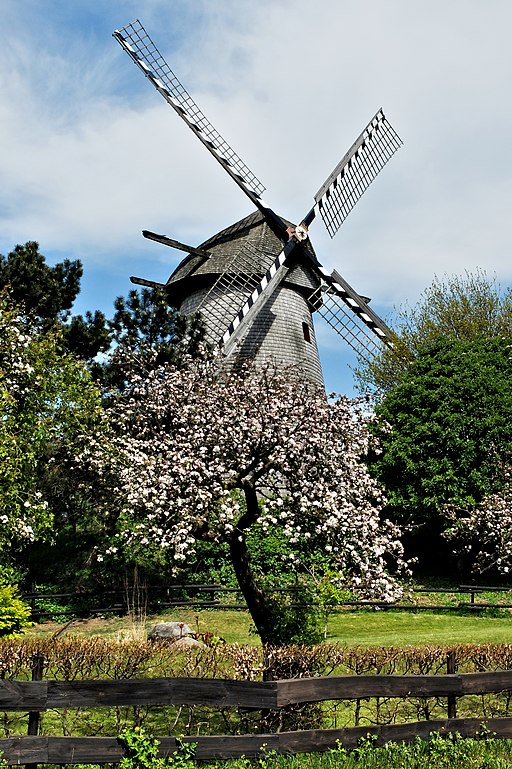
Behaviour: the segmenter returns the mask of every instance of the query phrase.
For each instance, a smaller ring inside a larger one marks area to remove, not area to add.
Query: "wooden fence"
[[[148,705],[204,705],[221,708],[228,707],[274,710],[300,703],[315,703],[332,700],[368,698],[414,698],[445,697],[452,714],[456,715],[456,699],[465,695],[507,692],[512,690],[512,670],[494,672],[436,675],[394,675],[348,676],[254,682],[212,679],[166,678],[120,680],[46,681],[0,680],[0,710],[37,713],[50,709]],[[257,755],[262,747],[282,753],[318,752],[334,748],[339,744],[352,748],[363,735],[374,734],[379,745],[389,741],[413,741],[416,737],[427,738],[432,732],[455,733],[468,737],[477,735],[483,725],[499,738],[512,738],[512,718],[452,718],[388,725],[366,726],[230,736],[194,736],[182,738],[184,742],[196,743],[196,759],[203,760]],[[9,764],[31,764],[116,763],[123,757],[123,749],[117,737],[65,737],[29,735],[0,739],[0,751]],[[170,755],[177,747],[175,737],[159,737],[161,755]]]
[[[165,587],[147,586],[135,588],[131,586],[99,593],[83,592],[49,593],[37,591],[23,594],[22,598],[32,606],[32,620],[41,620],[49,616],[92,616],[100,614],[123,614],[129,611],[134,601],[139,605],[144,604],[151,612],[179,607],[229,609],[246,610],[246,605],[241,599],[240,589],[214,584],[177,584]],[[449,611],[465,609],[477,611],[489,608],[512,609],[512,602],[502,602],[494,604],[475,600],[479,594],[485,592],[495,592],[508,593],[512,592],[512,587],[490,587],[471,585],[461,585],[457,587],[442,589],[416,588],[410,591],[414,594],[447,594],[468,596],[469,600],[461,600],[451,605],[430,602],[421,604],[413,603],[373,601],[347,601],[340,603],[339,607],[389,609],[404,611],[438,610]],[[274,588],[268,592],[292,594],[295,598],[295,605],[301,606],[305,605],[301,600],[302,586],[291,586],[282,588]],[[140,592],[134,600],[133,594],[135,589]]]

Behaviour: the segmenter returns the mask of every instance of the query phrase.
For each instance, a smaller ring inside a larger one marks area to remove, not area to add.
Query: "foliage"
[[[31,609],[19,596],[17,587],[13,585],[2,584],[0,580],[0,636],[10,636],[18,633],[32,624],[30,620],[31,614]]]
[[[313,597],[323,614],[324,621],[323,638],[327,639],[328,623],[328,616],[333,612],[334,608],[347,601],[354,600],[355,596],[344,584],[343,575],[328,568],[316,582]]]
[[[201,338],[202,331],[197,320],[187,321],[168,308],[164,294],[146,290],[131,292],[127,299],[118,298],[112,322],[99,311],[71,316],[71,308],[78,294],[83,270],[79,260],[67,260],[49,266],[37,243],[32,241],[18,246],[6,257],[0,255],[0,287],[5,292],[0,303],[0,313],[10,312],[11,318],[0,323],[0,331],[12,321],[22,334],[16,341],[13,331],[0,342],[0,390],[5,383],[4,394],[0,394],[0,414],[6,410],[5,393],[11,385],[5,373],[9,367],[20,374],[22,362],[25,367],[24,390],[8,407],[14,412],[19,407],[25,415],[19,418],[19,434],[16,416],[0,425],[0,465],[5,451],[9,457],[0,470],[0,544],[7,541],[16,546],[16,557],[23,577],[32,582],[53,582],[66,588],[105,579],[105,569],[99,570],[93,559],[95,549],[110,530],[110,519],[96,513],[93,485],[84,468],[77,466],[70,472],[69,455],[76,452],[77,435],[87,436],[90,426],[78,425],[78,415],[83,406],[93,410],[93,388],[81,366],[71,355],[86,361],[92,376],[110,389],[124,380],[124,372],[110,361],[94,357],[111,346],[112,335],[116,344],[131,344],[138,358],[151,359],[144,351],[153,345],[158,360],[178,360],[187,352],[193,353]],[[60,424],[67,401],[76,430],[63,437]],[[32,410],[43,409],[40,421],[25,416]],[[53,432],[51,427],[52,409],[58,401]],[[109,572],[108,579],[122,580],[122,574]],[[9,522],[4,521],[6,507],[10,509]],[[160,563],[155,559],[151,566],[158,570]],[[25,337],[32,340],[25,350]],[[19,347],[16,359],[12,345]],[[55,553],[59,554],[57,569]],[[55,536],[49,543],[50,532]]]
[[[66,623],[80,615],[77,610],[76,603],[73,599],[55,596],[51,595],[53,591],[51,586],[42,584],[36,584],[35,589],[39,595],[35,604],[40,622],[54,622],[62,624]],[[80,601],[80,593],[76,596]],[[48,597],[39,597],[44,594]]]
[[[510,740],[498,739],[493,736],[482,738],[478,734],[476,738],[452,739],[448,741],[442,737],[435,736],[430,740],[416,740],[411,744],[390,742],[384,745],[375,745],[373,741],[364,737],[355,750],[347,749],[340,744],[333,751],[292,755],[279,755],[274,751],[262,751],[258,756],[251,758],[244,756],[234,759],[203,762],[196,764],[208,769],[276,769],[360,769],[424,769],[425,766],[434,765],[440,751],[442,740],[446,743],[439,766],[452,766],[458,769],[509,769],[511,760]],[[99,769],[103,766],[112,769],[117,765],[82,765],[82,769]],[[7,769],[7,763],[0,761],[0,768]]]
[[[358,769],[423,769],[427,766],[451,766],[460,769],[509,769],[511,757],[510,740],[502,740],[491,737],[462,738],[448,739],[434,734],[430,740],[416,740],[411,744],[390,742],[384,745],[376,745],[372,739],[363,738],[355,749],[351,750],[339,744],[337,748],[328,752],[292,755],[277,755],[270,750],[266,766],[276,769]],[[208,762],[205,769],[250,769],[254,767],[261,767],[267,757],[264,753],[254,759],[245,757],[219,762]]]
[[[377,430],[382,446],[382,453],[372,458],[370,465],[373,474],[386,490],[389,500],[386,510],[392,518],[409,524],[424,525],[421,536],[427,531],[436,534],[445,528],[445,505],[450,504],[455,509],[472,509],[486,495],[499,490],[504,481],[502,467],[510,457],[512,446],[512,349],[508,338],[496,337],[470,341],[450,340],[439,341],[422,350],[400,382],[375,409],[381,424]]]
[[[111,344],[111,335],[106,317],[103,312],[97,310],[93,312],[87,311],[84,316],[78,315],[72,316],[68,322],[62,326],[63,343],[66,350],[74,354],[84,361],[88,361],[93,372],[97,363],[95,359],[98,353],[106,352]]]
[[[99,416],[99,396],[83,366],[72,356],[62,352],[58,334],[38,332],[28,320],[9,307],[4,299],[0,299],[0,542],[5,558],[10,546],[31,542],[51,534],[54,511],[50,505],[51,489],[47,483],[59,456],[72,445],[77,450],[79,437],[90,433]]]
[[[302,585],[303,589],[298,595],[288,594],[273,594],[267,598],[270,617],[269,621],[272,626],[272,644],[276,646],[287,646],[295,644],[302,645],[311,645],[319,643],[322,639],[323,635],[320,625],[320,616],[318,608],[313,604],[313,591]]]
[[[177,361],[186,353],[193,354],[204,336],[201,323],[197,317],[189,319],[170,309],[164,291],[153,289],[131,290],[126,298],[118,297],[114,303],[115,313],[110,321],[101,311],[88,311],[83,315],[71,315],[71,308],[79,292],[83,269],[80,260],[65,259],[50,268],[36,241],[30,241],[23,245],[17,245],[7,257],[0,255],[0,289],[7,289],[12,303],[36,320],[44,332],[59,327],[64,349],[89,362],[93,375],[106,384],[118,383],[119,374],[114,365],[95,358],[99,352],[106,352],[113,343],[128,346],[142,354],[146,348],[158,351],[158,362]]]
[[[39,253],[39,244],[33,240],[23,245],[17,245],[7,257],[0,255],[0,288],[9,287],[13,302],[23,308],[29,314],[33,314],[44,322],[49,329],[57,319],[65,319],[79,291],[83,269],[79,260],[71,261],[67,259],[53,267],[48,267],[44,256]]]
[[[461,769],[504,769],[508,764],[509,750],[503,741],[496,740],[490,735],[479,735],[475,738],[464,738],[457,734],[441,734],[433,732],[428,740],[417,739],[410,744],[389,742],[378,746],[376,738],[372,735],[362,738],[355,749],[349,750],[340,745],[331,753],[337,760],[342,761],[345,768],[356,767],[360,769],[421,769],[425,766],[432,765],[438,767],[455,767]]]
[[[320,578],[315,585],[315,592],[314,597],[322,608],[328,609],[330,607],[339,606],[340,604],[353,598],[353,594],[343,586],[343,576],[338,573],[328,569]]]
[[[147,735],[141,727],[136,726],[131,729],[124,729],[119,736],[119,740],[124,749],[126,754],[119,763],[120,769],[160,769],[166,765],[164,759],[158,757],[158,740],[150,735]]]
[[[265,589],[292,587],[300,580],[306,587],[310,580],[308,575],[315,573],[322,573],[328,568],[331,560],[330,554],[323,549],[323,540],[313,532],[306,541],[291,544],[278,520],[276,524],[269,523],[264,530],[260,523],[255,523],[247,533],[246,542],[254,572],[260,575]],[[236,587],[237,583],[230,556],[228,543],[207,542],[197,541],[195,545],[195,551],[182,566],[176,578],[179,583],[216,583],[226,587]],[[241,497],[239,505],[244,506],[244,501]],[[259,500],[260,507],[264,504],[264,500]]]
[[[146,733],[143,728],[136,726],[130,729],[123,730],[119,736],[119,740],[125,749],[127,754],[119,763],[120,769],[164,769],[168,767],[175,769],[194,769],[195,765],[194,759],[196,744],[187,743],[178,737],[176,738],[177,748],[170,757],[164,758],[158,756],[159,748],[159,743],[158,739]]]
[[[202,357],[183,369],[169,366],[150,370],[145,376],[133,376],[127,396],[110,407],[113,436],[106,441],[91,442],[78,460],[94,468],[100,477],[115,474],[116,496],[96,493],[98,504],[105,510],[119,509],[118,535],[108,552],[115,555],[120,549],[136,553],[165,552],[176,569],[194,555],[196,540],[227,544],[236,576],[260,636],[267,643],[272,643],[272,610],[256,581],[247,545],[247,533],[258,523],[264,533],[278,524],[290,544],[289,562],[297,562],[296,548],[317,537],[354,590],[390,600],[401,588],[389,574],[385,558],[392,557],[403,568],[398,528],[379,518],[383,495],[361,460],[372,443],[365,414],[344,397],[328,403],[323,393],[297,380],[288,372],[252,368],[220,378],[213,361]]]
[[[416,305],[412,307],[402,306],[395,328],[396,337],[393,349],[386,348],[371,361],[360,361],[356,375],[360,390],[384,394],[388,393],[401,382],[415,358],[424,348],[443,340],[473,341],[483,338],[509,337],[512,331],[512,290],[503,291],[495,278],[489,278],[483,270],[475,273],[466,272],[464,276],[445,276],[443,280],[436,277],[431,286],[427,288]]]
[[[273,615],[273,644],[277,646],[287,646],[291,644],[306,645],[313,645],[327,639],[328,619],[334,608],[344,602],[355,598],[354,594],[346,587],[343,574],[332,569],[325,568],[317,575],[314,562],[306,560],[307,556],[303,559],[295,561],[295,568],[305,566],[305,576],[299,576],[296,570],[294,583],[287,592],[276,590],[269,599],[269,605]],[[273,577],[268,576],[262,581],[266,588],[282,587],[288,573],[277,561]]]
[[[164,289],[145,289],[139,290],[131,290],[126,298],[120,296],[114,301],[115,312],[111,325],[115,342],[136,351],[144,346],[158,352],[152,362],[157,366],[163,363],[176,362],[178,355],[183,353],[179,346],[187,339],[186,352],[194,354],[189,345],[198,345],[202,340],[201,326],[197,317],[193,317],[193,322],[189,323],[186,317],[170,309]]]

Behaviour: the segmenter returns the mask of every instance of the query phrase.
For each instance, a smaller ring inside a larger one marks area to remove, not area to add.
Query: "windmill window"
[[[308,323],[304,322],[302,324],[303,336],[305,341],[307,342],[311,342],[311,338],[310,329]]]

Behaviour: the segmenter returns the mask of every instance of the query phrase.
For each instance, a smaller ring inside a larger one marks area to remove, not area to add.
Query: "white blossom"
[[[249,369],[220,379],[211,363],[202,359],[187,368],[160,368],[132,383],[128,401],[111,411],[115,435],[109,442],[91,443],[79,460],[94,465],[98,471],[114,473],[121,503],[119,537],[128,547],[150,546],[169,550],[178,566],[193,552],[197,537],[219,542],[228,541],[241,524],[240,496],[250,486],[262,500],[257,519],[264,529],[279,524],[293,546],[309,539],[314,531],[323,537],[326,550],[359,591],[389,600],[400,592],[400,585],[387,574],[386,559],[390,554],[401,569],[403,565],[399,528],[380,518],[385,496],[367,471],[363,458],[374,441],[367,428],[367,415],[345,397],[327,400],[324,393],[298,380],[289,372]]]

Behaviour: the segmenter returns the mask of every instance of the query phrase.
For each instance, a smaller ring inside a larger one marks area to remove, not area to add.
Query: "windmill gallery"
[[[140,278],[130,278],[136,284],[165,289],[170,304],[182,313],[189,314],[199,312],[205,325],[207,340],[222,351],[221,360],[231,366],[248,358],[259,362],[270,361],[298,367],[306,380],[324,385],[311,314],[318,312],[362,358],[371,356],[384,344],[392,346],[392,331],[369,306],[369,300],[355,291],[338,272],[328,273],[318,260],[307,234],[313,221],[319,213],[332,238],[360,197],[401,144],[401,140],[387,120],[382,110],[378,111],[314,196],[314,205],[297,226],[281,218],[261,199],[264,187],[205,117],[163,58],[141,23],[137,20],[112,34],[167,102],[173,108],[254,204],[255,212],[213,236],[196,248],[155,232],[143,231],[144,237],[188,253],[165,284]]]

